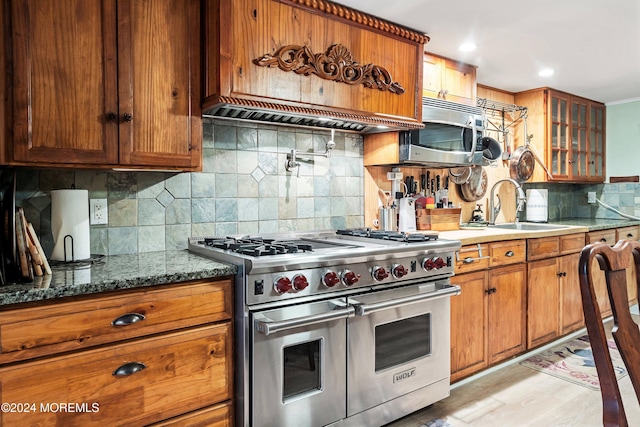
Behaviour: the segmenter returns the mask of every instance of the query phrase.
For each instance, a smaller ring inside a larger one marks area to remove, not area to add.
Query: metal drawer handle
[[[344,319],[349,317],[353,317],[355,311],[353,307],[348,307],[344,309],[335,310],[317,314],[292,319],[288,319],[280,321],[262,320],[256,320],[256,327],[257,331],[265,335],[269,335],[277,332],[286,330],[333,320]]]
[[[115,370],[112,374],[113,376],[120,377],[129,376],[141,371],[146,368],[145,364],[141,362],[129,362],[124,364]]]
[[[483,256],[482,252],[482,248],[480,244],[479,245],[478,243],[476,248],[467,248],[456,251],[456,260],[457,262],[461,262],[460,256],[460,253],[469,252],[476,252],[477,250],[478,256],[479,257],[474,258],[470,257],[466,257],[462,262],[465,263],[471,263],[475,260],[479,260],[483,259],[490,258],[489,256]]]
[[[513,257],[515,255],[513,251],[510,250],[506,252],[505,255],[507,257]]]
[[[600,239],[601,242],[606,242],[607,240],[607,239],[603,237],[603,238]]]
[[[628,233],[627,236],[629,238],[633,237],[633,234],[632,233]]]
[[[400,308],[409,304],[420,302],[424,302],[435,299],[457,295],[461,294],[461,288],[457,285],[449,285],[441,289],[425,294],[418,294],[395,299],[387,300],[370,304],[355,304],[355,311],[357,316],[364,316],[377,311]]]
[[[127,313],[113,320],[111,323],[114,326],[125,326],[133,324],[141,321],[145,319],[145,315],[138,313]]]

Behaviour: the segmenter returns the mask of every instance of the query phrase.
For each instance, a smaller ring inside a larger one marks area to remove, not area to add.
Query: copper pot
[[[482,166],[471,166],[471,173],[467,181],[458,187],[462,199],[467,202],[473,202],[481,199],[486,194],[488,182],[488,178],[486,172]]]

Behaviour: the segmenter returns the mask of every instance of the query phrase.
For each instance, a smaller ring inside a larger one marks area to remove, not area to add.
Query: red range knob
[[[372,271],[372,277],[377,281],[381,281],[388,277],[389,275],[385,269],[384,267],[374,267]]]
[[[329,271],[324,274],[323,279],[323,283],[328,287],[332,287],[336,285],[340,282],[340,278],[338,274],[333,271]]]
[[[292,283],[290,279],[284,276],[281,276],[276,279],[274,283],[274,288],[277,293],[281,294],[289,292],[292,288]]]
[[[422,262],[422,268],[427,271],[428,271],[432,270],[436,268],[436,264],[433,258],[424,258]]]
[[[296,274],[293,279],[293,287],[296,291],[300,291],[305,289],[309,284],[307,279],[304,275],[300,274]]]
[[[435,260],[434,261],[436,269],[438,269],[442,268],[446,266],[446,262],[441,257],[437,257],[433,259]]]
[[[345,270],[342,274],[342,279],[346,286],[351,286],[359,281],[359,280],[361,276],[357,274],[350,270]]]
[[[402,265],[401,264],[397,264],[392,267],[392,274],[394,277],[399,279],[403,277],[408,274],[408,270]]]

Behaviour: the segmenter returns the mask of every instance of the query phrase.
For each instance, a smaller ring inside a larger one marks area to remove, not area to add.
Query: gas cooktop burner
[[[437,239],[437,235],[409,234],[402,232],[375,230],[368,228],[359,228],[357,229],[338,229],[335,233],[342,235],[347,235],[351,236],[372,238],[376,239],[391,240],[401,242],[423,242]]]
[[[197,243],[216,248],[226,250],[246,255],[257,257],[265,255],[273,255],[312,251],[312,245],[303,243],[291,241],[280,241],[272,239],[252,238],[236,238],[231,237],[222,239],[214,238],[205,238]]]

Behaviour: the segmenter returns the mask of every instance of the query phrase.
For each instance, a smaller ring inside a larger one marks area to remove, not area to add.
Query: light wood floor
[[[417,427],[435,419],[442,419],[454,427],[516,427],[535,426],[554,427],[558,426],[573,427],[602,426],[601,393],[525,367],[516,362],[470,381],[461,381],[461,385],[454,385],[448,398],[388,425],[385,427]],[[640,426],[640,407],[628,375],[619,381],[625,409],[630,426]],[[640,316],[635,316],[636,323],[640,322]]]

